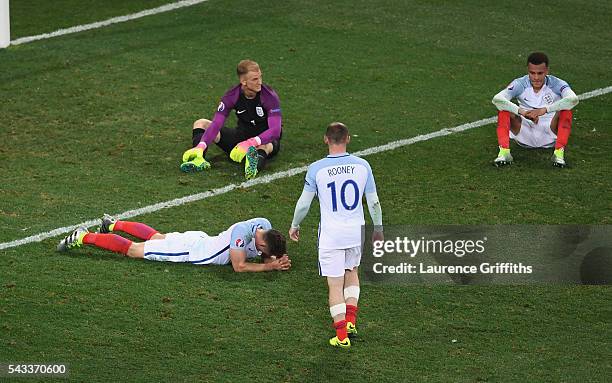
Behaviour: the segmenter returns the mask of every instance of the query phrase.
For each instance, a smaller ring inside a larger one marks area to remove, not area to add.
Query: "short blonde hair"
[[[237,74],[239,78],[243,75],[244,75],[250,71],[260,71],[260,68],[257,62],[256,62],[252,60],[246,59],[241,61],[240,61],[237,66]]]

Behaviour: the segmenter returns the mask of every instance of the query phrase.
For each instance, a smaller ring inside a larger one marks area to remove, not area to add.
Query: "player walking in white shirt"
[[[509,86],[494,96],[492,101],[498,110],[497,134],[499,147],[499,153],[494,162],[494,166],[502,166],[512,163],[513,159],[510,153],[509,138],[513,139],[521,146],[532,148],[550,148],[554,146],[554,152],[552,158],[553,165],[559,167],[565,167],[564,151],[571,131],[572,117],[572,108],[578,104],[578,98],[567,83],[563,80],[548,74],[548,58],[544,53],[536,52],[529,55],[527,62],[528,75],[518,78],[511,82]],[[518,105],[510,101],[514,98],[518,99]]]
[[[350,347],[349,335],[356,335],[357,306],[360,292],[358,270],[361,258],[362,241],[362,228],[365,223],[363,211],[362,198],[365,193],[370,214],[376,229],[373,238],[382,241],[382,213],[371,168],[367,161],[347,153],[346,148],[350,140],[348,130],[344,124],[336,122],[329,125],[324,138],[329,150],[329,156],[310,165],[306,175],[303,191],[297,203],[289,235],[292,240],[299,241],[299,225],[306,216],[315,195],[319,198],[321,217],[318,240],[319,254],[319,269],[320,275],[327,277],[329,292],[329,305],[337,335],[330,339],[331,346]]]
[[[221,265],[232,264],[235,272],[255,272],[275,270],[289,270],[291,262],[286,254],[286,241],[281,233],[274,229],[266,218],[256,218],[236,223],[215,237],[201,231],[176,232],[163,234],[143,223],[117,220],[106,214],[101,221],[99,233],[91,233],[84,227],[78,228],[60,242],[57,249],[61,251],[89,245],[119,253],[132,258],[142,258],[155,261],[182,262],[198,265],[216,264]],[[111,232],[121,232],[129,234],[145,241],[137,243]],[[261,255],[262,263],[251,263],[246,261]]]

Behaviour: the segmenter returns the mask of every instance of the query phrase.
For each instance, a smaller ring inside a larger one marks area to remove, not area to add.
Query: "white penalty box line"
[[[307,165],[270,174],[239,184],[231,184],[211,190],[151,205],[117,214],[115,217],[123,220],[141,215],[155,212],[163,209],[175,207],[228,193],[238,188],[248,188],[263,184],[267,184],[279,179],[289,178],[307,171]],[[453,127],[442,129],[434,132],[396,141],[352,153],[357,156],[365,156],[393,150],[420,142],[469,130],[496,122],[496,116]],[[16,247],[35,242],[40,242],[46,239],[68,233],[81,226],[90,227],[101,223],[99,218],[72,225],[59,228],[17,240],[0,244],[0,250]],[[580,95],[579,99],[584,100],[607,94],[612,92],[612,85],[604,88],[597,89]]]
[[[115,24],[137,19],[148,16],[175,10],[181,8],[196,5],[207,1],[209,0],[183,0],[154,8],[127,15],[115,17],[102,21],[72,27],[58,30],[50,33],[46,33],[33,36],[18,38],[10,42],[11,45],[18,45],[40,40],[47,39],[60,36],[104,27]]]

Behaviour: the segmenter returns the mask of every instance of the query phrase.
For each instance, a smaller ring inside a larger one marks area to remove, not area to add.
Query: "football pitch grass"
[[[545,50],[551,59],[551,73],[568,81],[577,94],[612,85],[611,6],[608,2],[557,2],[552,6],[492,2],[394,1],[262,1],[247,7],[244,2],[212,0],[199,5],[100,29],[0,50],[0,242],[7,242],[91,219],[242,182],[242,171],[214,147],[209,154],[213,169],[205,174],[183,174],[177,169],[182,152],[190,146],[190,126],[194,119],[211,116],[222,93],[236,82],[234,65],[248,56],[261,63],[265,82],[277,89],[283,111],[284,133],[281,153],[266,169],[264,175],[305,165],[327,154],[321,138],[328,122],[345,121],[352,133],[351,152],[493,116],[492,96],[525,70],[526,55],[533,50]],[[60,237],[4,250],[0,254],[0,363],[69,363],[72,381],[406,381],[447,382],[502,381],[603,382],[612,380],[612,297],[609,286],[532,285],[528,286],[480,286],[363,284],[358,338],[347,352],[326,345],[332,334],[324,280],[317,275],[316,254],[317,203],[313,203],[298,244],[288,244],[294,267],[287,273],[237,274],[229,267],[179,265],[132,260],[88,247],[60,255],[54,251]],[[490,165],[497,152],[494,124],[366,157],[373,167],[386,224],[611,224],[611,93],[583,101],[574,109],[574,124],[567,151],[568,169],[551,168],[548,151],[512,148],[516,163],[500,170]],[[197,230],[215,234],[239,220],[265,215],[281,232],[287,232],[304,174],[136,217],[163,232]],[[11,2],[13,39],[156,7],[165,1],[105,1],[41,1]]]

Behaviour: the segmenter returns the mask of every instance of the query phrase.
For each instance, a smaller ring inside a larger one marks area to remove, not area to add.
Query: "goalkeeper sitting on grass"
[[[267,159],[276,155],[280,148],[280,141],[282,134],[280,105],[278,96],[273,89],[262,83],[262,74],[258,64],[250,60],[242,60],[236,68],[240,83],[228,90],[222,98],[212,121],[205,119],[199,119],[193,123],[192,140],[193,148],[188,150],[183,154],[181,170],[185,172],[192,172],[201,171],[210,168],[210,163],[205,160],[204,156],[209,145],[213,142],[229,155],[232,160],[239,163],[245,161],[245,176],[247,180],[254,178],[263,167]],[[237,128],[233,129],[223,126],[226,119],[234,108],[238,123]]]

